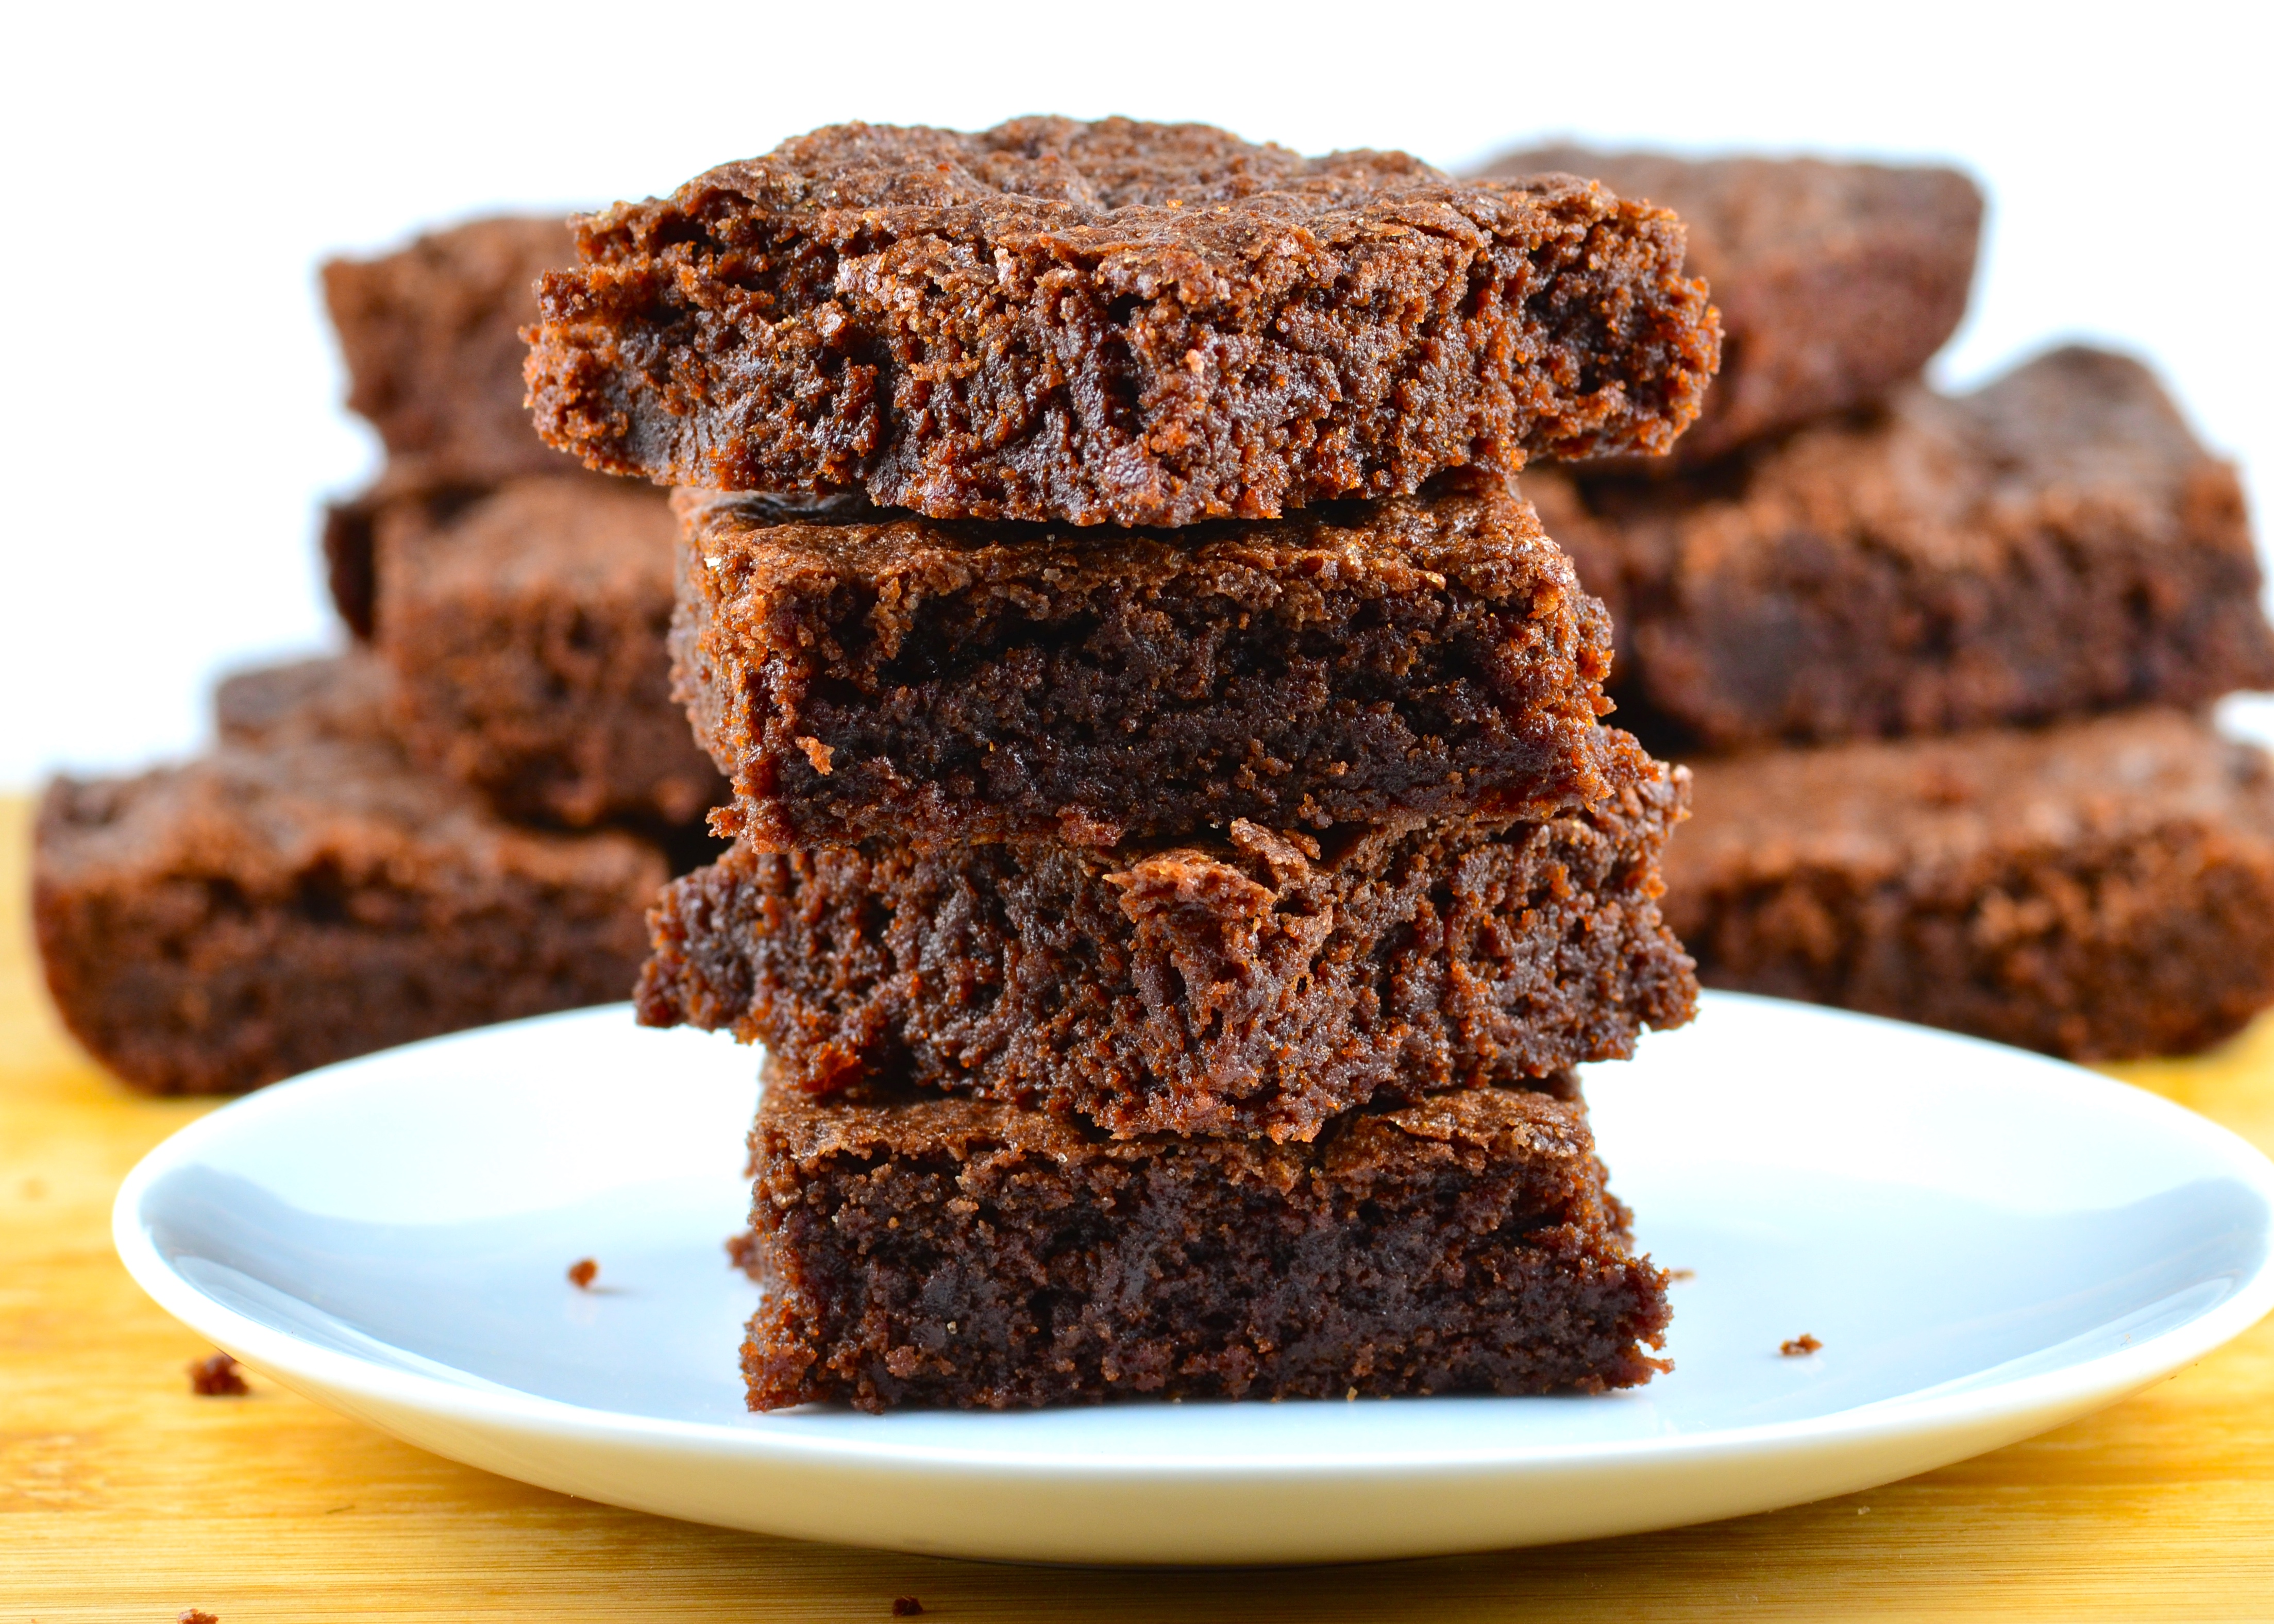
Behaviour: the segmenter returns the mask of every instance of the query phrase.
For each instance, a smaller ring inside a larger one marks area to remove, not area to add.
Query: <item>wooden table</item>
[[[1849,1498],[1714,1525],[1547,1550],[1343,1569],[1219,1572],[1073,1571],[962,1563],[791,1542],[682,1524],[560,1496],[428,1455],[266,1384],[242,1400],[192,1397],[184,1365],[208,1350],[141,1295],[112,1254],[107,1222],[115,1188],[139,1155],[206,1107],[136,1098],[75,1053],[46,1007],[22,923],[26,808],[19,799],[0,807],[0,1624],[87,1620],[169,1621],[195,1605],[231,1624],[257,1620],[885,1619],[896,1596],[917,1596],[930,1617],[1642,1620],[1876,1618],[2274,1619],[2274,1320],[2169,1382],[2080,1424],[1969,1462]],[[2125,1073],[2274,1148],[2274,1023],[2265,1022],[2209,1060],[2130,1067]]]

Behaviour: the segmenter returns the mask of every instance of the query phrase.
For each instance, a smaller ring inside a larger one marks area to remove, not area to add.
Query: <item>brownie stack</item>
[[[1591,1390],[1646,1380],[1667,1314],[1661,1274],[1631,1252],[1627,1213],[1607,1193],[1572,1070],[1691,1013],[1691,966],[1658,915],[1659,861],[1687,782],[1600,722],[1610,624],[1503,475],[1529,455],[1656,453],[1696,414],[1719,335],[1673,219],[1584,182],[1459,183],[1393,153],[1306,159],[1201,127],[1030,119],[979,134],[842,125],[578,223],[578,267],[545,277],[528,375],[540,432],[599,470],[681,485],[675,674],[697,736],[731,782],[727,855],[666,889],[639,996],[643,1019],[729,1029],[766,1047],[749,1259],[770,1289],[742,1350],[751,1404],[1020,1406],[1114,1398]]]
[[[2187,1051],[2221,1039],[2274,999],[2274,771],[2263,752],[2219,736],[2200,711],[2231,689],[2274,687],[2274,642],[2260,605],[2261,575],[2234,469],[2205,453],[2149,371],[2128,358],[2077,347],[2054,350],[1963,396],[1935,393],[1916,374],[1959,321],[1973,271],[1980,201],[1964,177],[1945,171],[1744,159],[1705,162],[1554,149],[1511,154],[1494,172],[1569,169],[1680,209],[1728,329],[1728,360],[1698,425],[1661,464],[1525,476],[1524,487],[1617,619],[1620,713],[1656,746],[1695,763],[1698,816],[1668,861],[1668,913],[1710,984],[1801,997],[1939,1025],[2082,1059]]]
[[[416,1037],[625,996],[644,954],[644,914],[667,875],[716,852],[699,821],[724,788],[670,697],[666,638],[675,527],[660,492],[584,472],[536,438],[523,406],[521,326],[535,317],[534,279],[573,252],[560,222],[497,218],[422,238],[398,253],[327,266],[324,285],[352,380],[350,403],[380,430],[388,457],[372,490],[332,509],[325,539],[335,598],[360,645],[348,654],[231,678],[216,695],[217,748],[200,759],[119,781],[58,781],[47,792],[36,828],[34,909],[56,1006],[88,1049],[125,1080],[158,1092],[226,1093]]]

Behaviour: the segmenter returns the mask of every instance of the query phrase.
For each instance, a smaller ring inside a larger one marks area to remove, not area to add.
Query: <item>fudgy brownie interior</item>
[[[878,1079],[1027,1101],[1081,1114],[1117,1136],[1160,1132],[1309,1139],[1338,1113],[1381,1096],[1540,1079],[1583,1061],[1626,1056],[1641,1026],[1681,1025],[1695,1005],[1691,965],[1658,916],[1659,859],[1683,805],[1687,780],[1625,744],[1617,793],[1551,819],[1412,818],[1306,835],[1235,823],[1227,838],[1111,853],[1057,841],[926,845],[877,837],[858,846],[759,854],[744,846],[667,888],[651,918],[655,951],[637,994],[644,1021],[730,1029],[768,1046],[785,1086],[829,1094]]]
[[[1627,1212],[1611,1197],[1577,1094],[1488,1088],[1345,1118],[1310,1145],[1215,1139],[1100,1139],[1049,1112],[954,1096],[823,1103],[794,1088],[768,1087],[754,1132],[753,1267],[770,1288],[742,1349],[750,1407],[759,1410],[809,1402],[998,1408],[1158,1397],[1334,1398],[1403,1394],[1601,1391],[1647,1380],[1668,1317],[1664,1274],[1632,1252]]]
[[[1103,534],[1002,523],[953,523],[863,512],[832,519],[787,515],[779,504],[681,492],[681,606],[673,637],[679,690],[715,761],[733,775],[738,804],[720,824],[764,846],[842,843],[880,833],[946,839],[1052,834],[1088,845],[1182,834],[1240,819],[1314,827],[1425,811],[1540,816],[1605,793],[1600,730],[1610,627],[1532,511],[1494,479],[1455,479],[1449,490],[1378,504],[1330,504],[1282,521]]]

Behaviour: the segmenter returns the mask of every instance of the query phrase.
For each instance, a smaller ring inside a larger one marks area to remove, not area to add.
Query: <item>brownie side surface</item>
[[[1583,1106],[1576,1097],[1488,1088],[1382,1114],[1354,1113],[1313,1145],[1169,1138],[1103,1142],[1049,1113],[960,1097],[849,1103],[769,1086],[753,1133],[755,1270],[769,1287],[742,1351],[752,1409],[832,1401],[877,1411],[897,1406],[1017,1407],[1176,1397],[1289,1398],[1466,1392],[1510,1394],[1632,1387],[1667,1366],[1649,1356],[1668,1320],[1664,1274],[1632,1253],[1626,1212],[1607,1192]]]
[[[483,792],[508,817],[581,828],[610,819],[687,825],[725,798],[725,784],[690,734],[685,711],[672,697],[668,640],[675,529],[666,499],[649,486],[610,485],[579,476],[516,480],[440,522],[418,508],[390,510],[378,526],[379,615],[374,647],[395,673],[395,725],[416,761]]]
[[[151,1092],[201,1094],[242,1090],[358,1054],[466,1026],[622,998],[633,985],[644,948],[641,915],[666,876],[663,859],[648,845],[620,832],[550,836],[501,824],[468,792],[417,775],[385,744],[290,724],[273,728],[266,744],[226,744],[206,758],[122,780],[53,782],[34,824],[34,927],[55,1005],[80,1042],[123,1079]]]
[[[569,266],[576,259],[572,234],[562,218],[488,217],[422,236],[402,250],[368,259],[335,258],[322,267],[322,289],[350,380],[347,405],[377,428],[391,458],[412,460],[430,484],[483,486],[523,475],[562,472],[571,466],[533,433],[523,402],[522,327],[538,319],[535,286],[541,274]]]
[[[2150,372],[2123,357],[2071,347],[2048,354],[1963,398],[1909,391],[1879,419],[1806,430],[1744,469],[1667,481],[1586,483],[1585,523],[1561,514],[1546,471],[1525,483],[1591,586],[1619,604],[1621,650],[1611,688],[1630,725],[1714,748],[1957,730],[2150,703],[2195,705],[2236,688],[2274,687],[2274,639],[2258,600],[2261,574],[2236,470],[2204,451]]]
[[[696,178],[666,199],[621,205],[578,222],[578,267],[546,276],[527,375],[538,432],[595,468],[716,491],[865,488],[877,501],[935,516],[1178,526],[1213,517],[1264,518],[1326,498],[1404,494],[1449,466],[1512,470],[1528,455],[1662,450],[1690,420],[1719,359],[1719,330],[1703,285],[1683,276],[1680,222],[1567,177],[1533,186],[1453,180],[1400,153],[1346,153],[1313,160],[1201,126],[1027,118],[981,133],[852,124],[829,127]]]
[[[761,854],[745,846],[667,888],[651,919],[655,950],[637,994],[644,1021],[731,1029],[778,1058],[783,1086],[825,1093],[879,1078],[1078,1111],[1116,1135],[1165,1132],[1308,1139],[1334,1116],[1379,1094],[1539,1079],[1579,1062],[1626,1056],[1640,1027],[1680,1025],[1695,1005],[1691,966],[1658,915],[1659,858],[1687,793],[1683,776],[1645,760],[1618,792],[1592,808],[1535,823],[1449,816],[1344,827],[1317,838],[1235,823],[1226,838],[1115,853],[1057,841],[926,845],[877,838],[856,847]]]
[[[1666,910],[1710,985],[1807,999],[1950,1028],[2082,1060],[2189,1052],[2224,1038],[2274,1000],[2274,776],[2266,756],[2182,713],[2146,710],[2033,732],[1991,731],[1939,739],[1772,751],[1695,764],[1697,816],[1668,855]]]
[[[1512,152],[1489,163],[1481,173],[1508,178],[1558,171],[1595,178],[1621,195],[1674,209],[1689,229],[1689,271],[1709,283],[1724,329],[1723,363],[1698,420],[1674,449],[1675,462],[1701,463],[1745,443],[1880,400],[1892,387],[1916,377],[1962,320],[1976,263],[1984,204],[1975,183],[1951,169],[1830,162],[1811,158],[1686,160],[1668,155],[1555,147]]]
[[[226,675],[215,688],[212,707],[215,733],[222,745],[253,746],[277,745],[312,739],[384,744],[393,736],[389,720],[393,685],[390,674],[382,664],[359,649],[344,655],[320,656],[280,665],[241,670]]]
[[[1286,520],[1080,539],[1037,527],[915,520],[779,523],[772,508],[684,492],[674,673],[698,734],[735,784],[732,827],[755,845],[789,847],[893,833],[960,838],[1055,835],[1090,845],[1183,834],[1239,819],[1319,827],[1419,811],[1537,816],[1602,793],[1601,683],[1609,668],[1609,623],[1526,507],[1493,480],[1447,494],[1318,508]]]

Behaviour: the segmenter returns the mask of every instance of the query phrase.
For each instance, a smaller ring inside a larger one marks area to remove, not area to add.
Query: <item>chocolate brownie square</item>
[[[336,718],[351,706],[317,695],[334,719],[295,720],[270,707],[258,742],[226,742],[207,757],[126,779],[53,782],[40,806],[34,840],[34,920],[49,988],[64,1023],[96,1058],[133,1086],[163,1094],[244,1090],[335,1060],[463,1027],[624,997],[643,954],[642,914],[666,876],[661,855],[625,834],[549,835],[504,825],[469,791],[414,772],[383,739],[346,737]],[[230,703],[242,718],[246,685]]]
[[[1697,816],[1666,860],[1666,917],[1692,951],[1706,984],[1831,1004],[1958,1030],[2082,1060],[2187,1052],[2219,1041],[2274,1001],[2274,763],[2186,714],[2149,710],[2031,732],[1999,730],[1935,739],[1768,752],[1694,764]]]
[[[643,1021],[728,1029],[768,1047],[781,1087],[828,1094],[877,1079],[1079,1112],[1117,1137],[1162,1132],[1309,1139],[1339,1113],[1382,1095],[1547,1079],[1576,1063],[1628,1056],[1640,1027],[1679,1026],[1694,1010],[1692,966],[1658,914],[1659,860],[1685,800],[1686,780],[1624,743],[1615,793],[1544,821],[1415,816],[1308,834],[1234,823],[1227,835],[1109,853],[1055,840],[930,845],[878,836],[857,846],[764,853],[744,847],[667,887],[651,919],[655,951],[637,993]]]
[[[1204,126],[1028,117],[982,133],[852,124],[829,127],[695,178],[668,199],[622,205],[577,222],[578,266],[546,276],[527,377],[539,432],[594,469],[712,490],[817,491],[862,486],[876,501],[936,517],[1180,526],[1215,517],[1267,518],[1319,500],[1404,494],[1454,465],[1512,470],[1528,455],[1664,450],[1690,419],[1718,361],[1719,333],[1703,284],[1684,277],[1679,222],[1566,177],[1530,184],[1454,180],[1403,154],[1359,152],[1309,159]]]
[[[1558,171],[1595,178],[1622,195],[1674,209],[1689,229],[1689,270],[1709,283],[1725,332],[1721,369],[1698,418],[1674,450],[1675,462],[1695,465],[1749,442],[1873,402],[1920,372],[1963,318],[1977,259],[1984,199],[1969,177],[1948,169],[1755,158],[1696,161],[1648,153],[1605,153],[1576,147],[1545,147],[1503,154],[1481,173],[1511,178]]]
[[[1579,1099],[1495,1087],[1346,1117],[1310,1144],[1169,1137],[1103,1141],[1055,1115],[1003,1102],[938,1095],[830,1101],[770,1085],[753,1132],[755,1270],[769,1288],[742,1351],[752,1410],[811,1402],[998,1409],[1161,1398],[1331,1398],[1439,1393],[1524,1394],[1633,1387],[1669,1366],[1651,1356],[1668,1323],[1665,1274],[1632,1250],[1629,1214],[1609,1193]]]
[[[612,820],[685,826],[724,797],[725,784],[691,736],[685,711],[672,697],[668,649],[676,529],[666,496],[651,488],[576,477],[517,479],[440,522],[416,507],[388,509],[377,527],[379,610],[374,648],[395,674],[395,726],[415,761],[482,791],[508,818],[579,827]]]
[[[1589,587],[1610,598],[1622,648],[1611,686],[1627,724],[1671,747],[1688,741],[1714,748],[2023,724],[2149,703],[2191,706],[2239,688],[2274,687],[2274,638],[2259,602],[2260,571],[2235,469],[2205,452],[2152,376],[2135,361],[2071,347],[2045,355],[1964,397],[1907,390],[1879,418],[1808,429],[1751,463],[1670,481],[1588,481],[1577,493],[1544,470],[1524,485]]]
[[[385,665],[359,652],[346,656],[327,655],[229,673],[215,687],[212,709],[217,734],[223,746],[275,748],[312,740],[385,746],[392,737],[389,720],[394,683]]]
[[[1248,820],[1318,826],[1419,811],[1538,816],[1602,793],[1601,683],[1609,668],[1610,627],[1526,505],[1494,479],[1456,477],[1448,492],[1373,504],[1326,504],[1282,521],[1219,523],[1179,531],[1085,532],[1007,523],[955,523],[878,514],[787,522],[774,504],[685,492],[674,673],[698,735],[734,779],[737,803],[722,823],[761,846],[843,843],[881,833],[937,838],[1050,835],[1100,846]]]
[[[425,486],[485,486],[519,476],[565,472],[570,466],[532,432],[523,400],[522,328],[538,319],[534,288],[540,274],[574,262],[574,238],[561,216],[482,218],[420,237],[404,249],[370,259],[334,259],[321,267],[324,295],[350,380],[347,404],[377,428],[391,461],[406,465]]]

